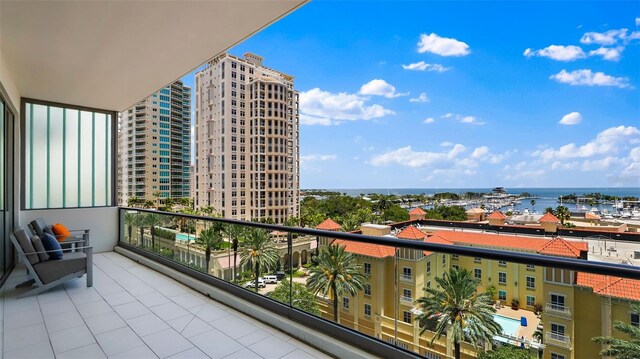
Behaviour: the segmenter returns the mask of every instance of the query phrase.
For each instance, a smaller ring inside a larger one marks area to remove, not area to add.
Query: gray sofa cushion
[[[34,234],[31,238],[32,243],[34,248],[36,252],[38,252],[39,261],[42,262],[49,260],[49,256],[48,253],[42,253],[40,252],[45,252],[45,248],[39,236],[35,235]]]
[[[61,278],[69,274],[81,271],[86,271],[87,260],[85,252],[72,252],[70,253],[66,253],[62,259],[58,260],[52,260],[35,264],[34,268],[38,276],[44,284],[46,284]]]
[[[37,254],[35,254],[36,251],[33,245],[29,236],[24,229],[17,229],[14,233],[20,245],[22,250],[25,254],[30,263],[33,265],[39,262],[39,258]]]
[[[42,237],[44,231],[47,226],[43,219],[42,218],[38,218],[30,222],[30,223],[33,229],[35,230],[36,234]]]

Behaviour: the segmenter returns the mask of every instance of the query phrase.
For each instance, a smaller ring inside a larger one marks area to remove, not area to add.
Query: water
[[[509,335],[514,337],[518,335],[518,332],[520,328],[520,321],[512,318],[505,317],[500,315],[494,314],[494,319],[497,323],[501,325],[503,334]]]
[[[195,236],[193,235],[189,235],[181,233],[176,233],[176,240],[185,241],[193,241],[195,240]]]

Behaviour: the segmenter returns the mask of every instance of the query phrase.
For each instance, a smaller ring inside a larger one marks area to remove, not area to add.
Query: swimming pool
[[[494,314],[494,319],[497,323],[501,325],[502,329],[502,333],[508,335],[512,336],[517,337],[520,326],[520,321],[512,318],[506,317],[500,315]]]
[[[195,240],[195,236],[193,235],[189,235],[181,233],[176,233],[176,240],[185,241],[193,241]]]

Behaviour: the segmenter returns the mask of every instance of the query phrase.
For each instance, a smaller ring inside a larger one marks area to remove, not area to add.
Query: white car
[[[260,288],[264,288],[266,287],[266,283],[265,282],[262,278],[258,278],[258,287]],[[255,288],[255,282],[252,280],[245,284],[245,288]]]

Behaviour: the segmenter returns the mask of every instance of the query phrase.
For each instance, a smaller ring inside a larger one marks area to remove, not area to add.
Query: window
[[[565,297],[562,295],[555,294],[551,294],[551,305],[552,309],[564,311],[565,307]]]
[[[402,279],[410,281],[412,278],[412,269],[409,267],[403,267]]]
[[[364,315],[368,317],[371,316],[371,305],[369,304],[364,304]]]
[[[475,268],[474,271],[474,277],[477,279],[481,279],[482,277],[482,270],[479,268]]]
[[[442,257],[442,264],[445,265],[446,263],[446,257],[444,254]]]
[[[403,293],[401,299],[403,301],[410,302],[414,301],[412,299],[412,291],[409,289],[403,289]]]
[[[551,334],[557,338],[559,338],[559,339],[564,336],[565,332],[565,326],[553,323],[551,325]]]
[[[527,264],[526,266],[526,270],[529,271],[535,271],[535,265],[533,265]]]
[[[506,301],[507,297],[507,292],[503,290],[499,290],[498,293],[498,299],[502,301]]]
[[[507,263],[506,261],[499,261],[498,264],[500,267],[506,267]]]
[[[630,316],[630,321],[631,325],[633,325],[637,327],[640,326],[640,313],[631,313]]]
[[[365,284],[364,287],[364,295],[367,296],[371,296],[371,285],[369,284]]]
[[[429,260],[426,265],[426,270],[427,274],[430,274],[431,270],[431,263]]]
[[[427,281],[426,286],[428,288],[432,287],[431,286],[431,281]]]
[[[452,265],[452,268],[456,270],[459,270],[459,266],[457,265]]]
[[[507,280],[507,273],[505,272],[498,272],[499,277],[498,280],[499,284],[506,284]]]
[[[452,260],[457,260],[459,259],[459,255],[454,254],[450,257],[452,257]]]
[[[560,354],[555,353],[551,353],[551,359],[565,359],[565,356]]]
[[[343,297],[343,308],[345,309],[349,309],[349,298],[347,297]]]
[[[23,209],[63,208],[108,206],[113,205],[112,181],[112,152],[113,112],[85,111],[76,107],[44,104],[24,101],[23,106],[24,110],[23,127],[23,154],[25,165]]]
[[[526,298],[526,305],[530,307],[533,307],[535,304],[535,297],[533,296],[527,295]]]
[[[481,258],[477,257],[474,258],[474,263],[481,263]]]
[[[363,267],[364,269],[364,274],[366,275],[370,275],[371,273],[371,264],[365,262]]]
[[[411,322],[411,312],[409,311],[403,311],[403,321],[410,324]]]
[[[526,279],[526,288],[529,289],[535,289],[535,277],[527,276]]]

